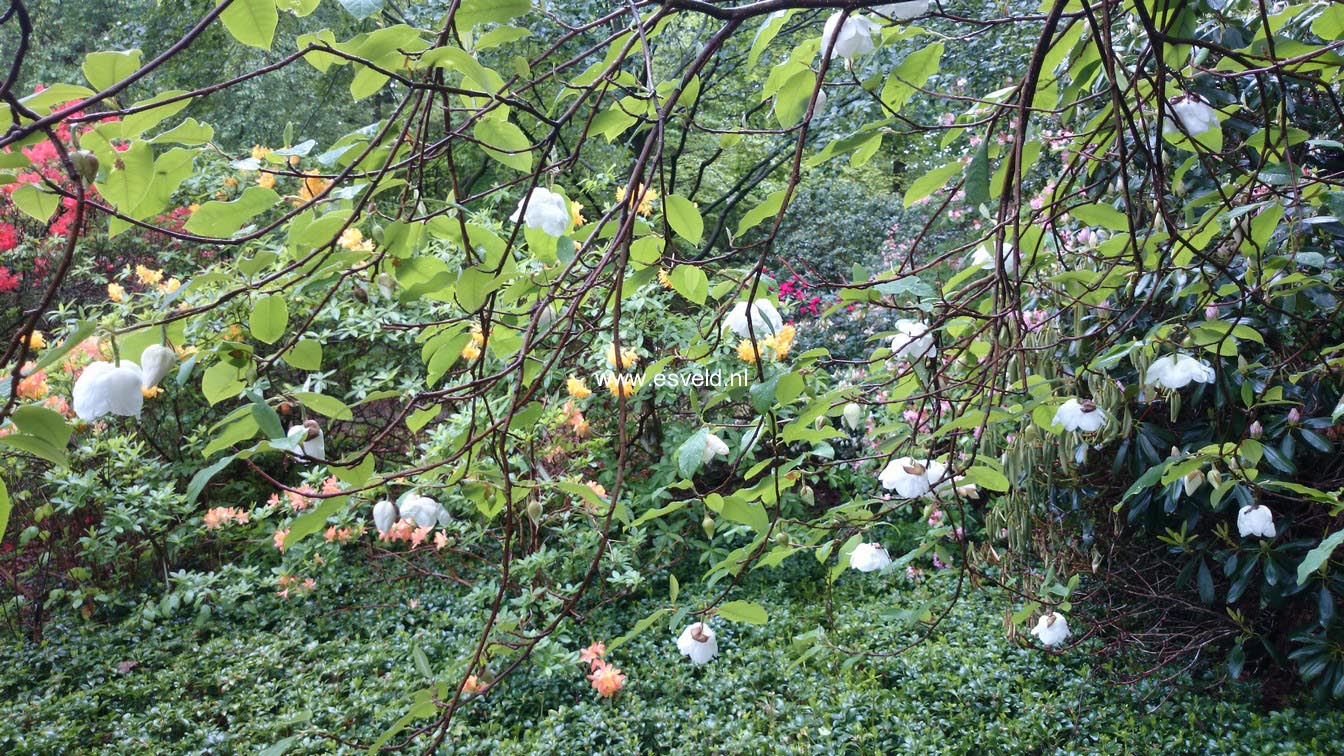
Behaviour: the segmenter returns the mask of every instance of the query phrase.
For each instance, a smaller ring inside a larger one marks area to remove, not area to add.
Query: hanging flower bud
[[[155,387],[173,368],[177,362],[176,352],[167,346],[155,344],[146,348],[141,355],[141,387],[146,389]]]
[[[697,622],[686,627],[677,639],[677,646],[680,653],[685,656],[689,657],[693,664],[700,665],[707,663],[713,659],[718,653],[718,644],[713,630],[704,622]]]
[[[1202,486],[1205,480],[1205,476],[1203,472],[1197,469],[1192,471],[1184,476],[1182,481],[1184,491],[1187,496],[1193,496],[1196,491]]]
[[[702,521],[702,528],[708,538],[712,539],[714,536],[716,525],[714,518],[711,515],[707,514]]]

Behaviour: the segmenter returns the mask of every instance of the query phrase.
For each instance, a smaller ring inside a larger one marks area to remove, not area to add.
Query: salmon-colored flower
[[[36,400],[41,399],[47,396],[50,390],[45,370],[33,370],[35,363],[29,362],[23,366],[23,372],[30,373],[20,380],[18,387],[18,393],[21,398]]]
[[[601,697],[608,698],[612,697],[624,687],[627,679],[618,668],[605,662],[594,663],[592,673],[587,676],[593,687]]]
[[[471,695],[475,695],[485,688],[476,675],[469,675],[465,681],[463,687],[463,693]]]
[[[273,535],[273,543],[274,547],[282,552],[286,549],[285,540],[290,531],[288,528],[276,530]]]
[[[410,537],[412,548],[419,547],[428,537],[433,527],[418,527],[411,532]]]
[[[434,541],[435,550],[442,550],[448,543],[448,535],[442,531],[435,532]]]
[[[245,524],[249,522],[249,512],[232,507],[217,507],[209,510],[203,517],[204,526],[208,530],[214,530],[219,529],[228,524],[234,522]]]
[[[590,646],[580,651],[580,661],[595,666],[601,662],[606,652],[605,644],[600,642],[593,642]]]

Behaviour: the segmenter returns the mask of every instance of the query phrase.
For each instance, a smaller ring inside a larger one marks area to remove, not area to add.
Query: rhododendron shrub
[[[1197,11],[1132,3],[954,11],[920,3],[870,11],[842,3],[661,3],[577,12],[482,0],[452,4],[436,18],[356,20],[353,33],[321,28],[312,3],[229,3],[171,49],[189,55],[208,26],[284,65],[336,72],[369,123],[325,145],[279,126],[265,145],[214,144],[212,128],[188,114],[192,99],[230,97],[233,79],[130,103],[118,94],[157,66],[135,50],[94,54],[75,81],[9,104],[12,203],[45,230],[46,286],[4,347],[3,444],[77,478],[97,459],[84,452],[142,436],[181,478],[156,495],[174,500],[144,537],[153,547],[186,533],[213,559],[267,568],[266,594],[284,602],[329,600],[322,572],[335,558],[367,559],[410,578],[459,585],[479,631],[443,660],[408,654],[426,683],[389,741],[416,719],[415,748],[438,749],[482,680],[497,691],[592,604],[665,589],[665,603],[589,659],[591,688],[616,701],[627,677],[603,657],[637,633],[689,630],[680,652],[707,663],[736,624],[768,624],[771,610],[743,589],[743,575],[812,559],[824,580],[916,581],[924,570],[955,570],[1005,592],[1008,636],[1063,652],[1108,635],[1171,661],[1216,646],[1238,676],[1246,659],[1309,653],[1301,672],[1328,693],[1344,690],[1344,666],[1327,651],[1339,628],[1333,613],[1340,377],[1338,176],[1311,156],[1336,137],[1324,90],[1331,78],[1299,75],[1338,36],[1338,9],[1292,6],[1273,27],[1293,41],[1285,55],[1255,41],[1259,9],[1197,25]],[[912,159],[898,201],[913,209],[872,266],[852,265],[843,278],[801,275],[779,234],[803,185],[867,167],[877,155]],[[189,270],[144,260],[108,275],[82,315],[59,312],[53,296],[95,233],[116,237],[137,230],[220,251]],[[944,75],[943,60],[981,60],[976,42],[998,34],[1021,44],[1003,78],[988,86]],[[51,369],[92,337],[91,374],[52,382]],[[841,312],[864,328],[861,348],[826,334],[827,319]],[[728,108],[718,94],[743,66],[755,77]],[[110,386],[102,381],[149,351],[153,368]],[[293,52],[275,44],[279,16],[304,29]],[[67,391],[79,424],[31,396]],[[52,344],[34,356],[29,334],[42,324]],[[216,187],[189,180],[198,166],[221,176]],[[353,15],[378,4],[340,2]]]

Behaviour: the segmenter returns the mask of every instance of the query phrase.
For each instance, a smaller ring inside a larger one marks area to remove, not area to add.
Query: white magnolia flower
[[[843,416],[845,424],[852,430],[856,431],[863,427],[864,421],[864,411],[862,406],[856,403],[851,402],[846,404],[843,410]]]
[[[930,4],[929,0],[911,0],[907,2],[893,3],[875,7],[873,11],[898,21],[910,20],[924,15],[928,12]]]
[[[900,319],[895,324],[898,334],[892,338],[891,348],[895,356],[913,360],[936,357],[938,353],[933,337],[928,331],[928,326],[920,321],[905,319]]]
[[[1054,424],[1062,425],[1068,431],[1076,431],[1086,433],[1096,432],[1106,425],[1107,421],[1106,413],[1095,405],[1091,400],[1071,398],[1059,407],[1053,419]]]
[[[974,251],[971,261],[972,265],[983,269],[992,271],[996,269],[992,248],[989,244],[982,244]],[[1002,248],[1002,258],[1004,272],[1010,274],[1015,273],[1017,261],[1013,245],[1005,242]]]
[[[725,455],[729,455],[729,448],[726,443],[713,434],[706,435],[706,444],[702,460],[703,464],[708,464],[716,456]]]
[[[850,61],[859,56],[872,52],[875,48],[873,36],[880,28],[877,23],[863,16],[853,15],[843,19],[843,13],[835,12],[826,22],[823,34],[823,49],[834,40],[831,50],[831,58],[840,57]]]
[[[320,460],[326,460],[325,440],[323,431],[319,423],[314,420],[309,420],[300,425],[293,426],[288,429],[288,435],[293,435],[298,431],[303,431],[303,439],[300,444],[300,455],[311,459]]]
[[[1249,505],[1239,510],[1237,518],[1237,524],[1240,536],[1244,538],[1252,537],[1273,538],[1277,535],[1271,511],[1265,505]]]
[[[749,305],[745,302],[738,302],[724,319],[723,328],[728,328],[741,338],[749,338],[748,322],[757,339],[766,338],[775,334],[783,328],[783,319],[774,305],[768,299],[757,299]]]
[[[420,527],[431,527],[435,525],[448,525],[450,517],[442,505],[431,498],[414,493],[410,493],[402,500],[400,510],[402,517],[411,519]]]
[[[553,237],[563,236],[568,230],[571,222],[571,213],[568,203],[563,196],[546,188],[538,187],[531,191],[528,199],[519,202],[518,207],[510,217],[510,221],[517,222],[526,205],[526,210],[523,219],[528,227],[538,229]]]
[[[946,472],[946,466],[935,460],[917,460],[907,456],[894,459],[880,472],[879,479],[885,489],[894,491],[898,497],[905,499],[915,499],[929,494],[937,483],[941,482]]]
[[[1193,136],[1197,136],[1205,132],[1220,127],[1216,111],[1195,94],[1187,94],[1186,96],[1172,100],[1169,117],[1163,122],[1163,133],[1178,133],[1182,130]]]
[[[864,573],[878,571],[884,569],[890,565],[892,560],[882,545],[878,543],[859,543],[851,553],[849,562],[850,567]]]
[[[171,348],[161,345],[151,345],[142,352],[141,359],[141,386],[145,389],[155,387],[173,368],[177,362],[176,353]]]
[[[698,665],[709,663],[718,653],[718,646],[715,634],[707,624],[702,622],[697,622],[686,627],[677,639],[677,647],[681,654],[690,658],[693,664]]]
[[[1158,359],[1148,368],[1146,380],[1147,384],[1169,389],[1180,389],[1192,382],[1211,383],[1215,377],[1212,367],[1207,363],[1183,354],[1176,353]]]
[[[380,534],[386,534],[399,519],[397,508],[390,500],[381,500],[374,505],[373,510],[373,518],[375,526]]]
[[[1200,470],[1196,469],[1183,476],[1182,483],[1184,492],[1188,496],[1193,496],[1196,491],[1202,486],[1205,480],[1205,474]]]
[[[1036,636],[1043,645],[1048,647],[1057,645],[1065,640],[1070,634],[1067,621],[1063,615],[1052,611],[1041,616],[1035,627],[1031,630],[1031,634]]]
[[[136,363],[124,360],[118,365],[103,361],[93,362],[85,368],[73,386],[73,409],[79,418],[90,421],[108,414],[139,417],[143,407],[144,397],[142,391],[142,371]]]

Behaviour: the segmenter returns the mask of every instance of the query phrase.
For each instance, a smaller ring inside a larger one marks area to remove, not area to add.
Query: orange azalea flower
[[[485,688],[476,675],[475,674],[468,676],[463,685],[463,694],[475,695]]]
[[[284,541],[290,531],[287,527],[286,529],[277,529],[273,535],[273,543],[274,547],[282,552],[286,549]]]
[[[338,493],[342,490],[340,480],[334,476],[330,476],[324,480],[322,487],[322,494],[333,494]]]
[[[435,532],[434,545],[436,550],[442,550],[448,543],[448,539],[447,534],[442,531]]]
[[[46,397],[50,389],[44,369],[32,372],[21,380],[18,387],[18,393],[21,398],[36,400]],[[35,363],[29,362],[22,367],[24,372],[33,370]]]
[[[591,681],[593,687],[601,697],[608,698],[612,697],[624,687],[627,679],[615,666],[600,661],[593,665],[593,670],[591,674],[587,675],[587,679]]]
[[[306,171],[301,184],[296,205],[301,205],[314,199],[328,188],[329,188],[332,182],[322,179],[317,173],[310,171]]]
[[[51,395],[46,398],[43,403],[46,407],[53,410],[66,417],[70,417],[72,413],[69,403],[64,397],[57,395]]]
[[[595,666],[601,662],[606,652],[605,644],[598,642],[593,642],[590,646],[580,651],[580,661]]]
[[[591,395],[591,391],[586,385],[584,381],[571,375],[566,379],[566,386],[568,394],[575,398],[582,399]]]
[[[410,535],[410,540],[413,548],[419,547],[426,539],[429,535],[433,527],[421,527],[414,529]]]
[[[327,528],[324,533],[324,537],[328,542],[347,543],[353,536],[353,532],[351,528],[339,528],[333,525]]]

